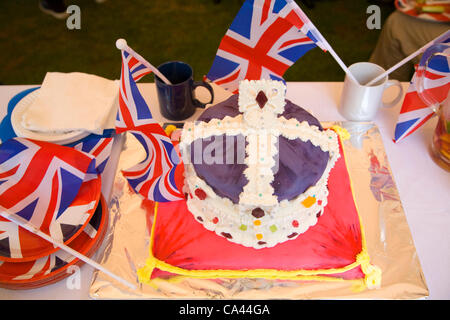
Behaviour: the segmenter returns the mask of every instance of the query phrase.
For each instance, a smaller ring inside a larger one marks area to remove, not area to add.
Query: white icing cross
[[[280,135],[292,140],[297,139],[304,141],[311,141],[312,145],[319,146],[325,152],[329,152],[331,160],[322,176],[326,176],[339,155],[336,133],[330,130],[320,131],[318,127],[309,125],[306,121],[300,123],[295,119],[288,119],[277,116],[284,112],[286,86],[280,81],[263,80],[251,81],[245,80],[240,83],[239,90],[239,111],[243,113],[235,117],[226,116],[223,120],[213,119],[208,122],[186,123],[184,127],[180,144],[181,151],[184,156],[188,154],[188,147],[195,139],[205,139],[213,136],[225,134],[229,136],[242,134],[247,140],[246,155],[244,162],[248,167],[243,171],[248,181],[239,197],[239,204],[243,210],[258,207],[274,206],[279,203],[271,184],[274,178],[273,168],[277,165],[276,161],[278,152],[276,145]]]

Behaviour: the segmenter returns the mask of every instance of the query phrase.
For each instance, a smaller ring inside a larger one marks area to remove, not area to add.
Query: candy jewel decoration
[[[264,91],[259,91],[259,92],[255,99],[261,109],[264,107],[268,100],[267,96],[265,95]]]
[[[202,189],[199,188],[195,190],[195,195],[201,200],[205,200],[207,196],[206,192]]]
[[[263,209],[262,211],[262,209],[258,207],[258,208],[253,209],[251,215],[252,213],[252,216],[256,218],[260,218],[264,216],[265,214]]]

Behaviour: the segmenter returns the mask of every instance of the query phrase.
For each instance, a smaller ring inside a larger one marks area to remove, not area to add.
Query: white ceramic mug
[[[349,69],[352,74],[359,83],[355,83],[352,79],[347,76],[345,78],[344,85],[341,96],[339,111],[347,120],[354,121],[370,121],[374,119],[380,107],[392,107],[399,103],[403,96],[403,89],[399,81],[395,80],[388,80],[388,75],[371,86],[363,85],[386,71],[383,68],[375,64],[367,62],[359,62],[350,66]],[[388,87],[396,86],[400,89],[397,95],[391,102],[383,102],[383,94]]]

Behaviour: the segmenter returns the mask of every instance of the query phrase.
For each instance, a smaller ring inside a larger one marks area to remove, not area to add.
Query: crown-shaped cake
[[[339,156],[339,147],[337,134],[331,130],[324,130],[318,120],[302,108],[285,99],[286,87],[282,82],[267,80],[250,81],[246,80],[240,83],[238,95],[234,95],[225,101],[207,109],[196,122],[187,122],[184,126],[180,142],[180,149],[185,167],[185,191],[188,195],[187,202],[189,210],[204,227],[233,242],[258,249],[272,246],[297,237],[314,225],[326,206],[328,193],[327,184],[329,174]]]

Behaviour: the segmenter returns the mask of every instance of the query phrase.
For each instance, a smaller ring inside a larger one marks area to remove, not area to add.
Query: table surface
[[[397,144],[393,142],[394,130],[401,103],[391,108],[381,108],[374,120],[380,131],[388,159],[400,197],[429,290],[429,299],[450,299],[450,231],[450,173],[443,170],[435,164],[428,153],[428,149],[437,119],[433,118],[413,134]],[[345,121],[338,111],[338,107],[343,82],[289,82],[287,86],[287,97],[312,113],[321,121]],[[0,299],[89,299],[89,288],[93,270],[91,266],[85,265],[80,268],[81,285],[78,289],[68,285],[66,280],[41,288],[29,290],[14,290],[0,289]],[[161,122],[170,122],[160,115],[153,83],[141,83],[139,86],[144,97],[149,104],[154,118]],[[5,116],[8,100],[21,91],[35,86],[18,85],[20,86],[0,86],[0,120]],[[386,90],[384,98],[388,101],[396,94],[395,88]],[[402,83],[405,92],[410,84]],[[196,118],[202,110],[200,108],[192,118]],[[199,91],[199,96],[205,93]]]

